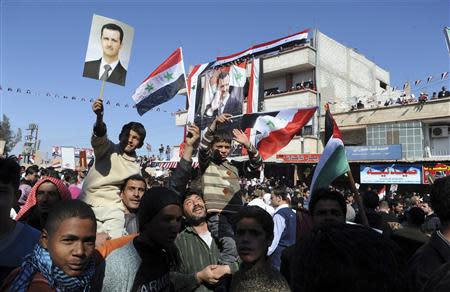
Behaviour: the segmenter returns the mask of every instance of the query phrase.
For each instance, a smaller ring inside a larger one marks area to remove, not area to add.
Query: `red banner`
[[[423,184],[430,184],[429,177],[430,177],[434,180],[439,178],[441,177],[450,176],[450,166],[445,164],[437,164],[433,166],[423,166]]]

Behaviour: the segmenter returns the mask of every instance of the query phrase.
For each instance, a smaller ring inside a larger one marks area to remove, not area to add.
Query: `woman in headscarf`
[[[23,221],[27,223],[31,226],[41,231],[45,225],[49,210],[54,203],[63,200],[70,200],[71,198],[70,192],[61,180],[53,177],[42,177],[32,188],[25,203],[15,218],[18,221]]]

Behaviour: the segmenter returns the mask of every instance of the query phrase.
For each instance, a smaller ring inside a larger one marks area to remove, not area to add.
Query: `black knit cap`
[[[147,190],[141,200],[138,212],[139,230],[141,232],[143,232],[143,227],[155,217],[160,210],[169,205],[177,205],[181,207],[180,199],[175,192],[167,188],[163,187],[154,187]]]

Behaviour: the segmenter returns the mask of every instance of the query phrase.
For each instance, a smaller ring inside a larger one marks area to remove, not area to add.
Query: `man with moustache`
[[[146,181],[141,175],[137,174],[131,176],[127,178],[122,186],[121,185],[120,195],[123,204],[125,208],[125,232],[129,234],[138,233],[138,227],[137,212],[139,207],[140,201],[146,190]]]
[[[217,242],[213,239],[207,225],[206,216],[206,206],[200,189],[196,187],[199,181],[195,181],[190,184],[191,189],[185,190],[192,173],[192,158],[194,147],[197,143],[200,136],[200,129],[195,125],[191,125],[187,128],[188,134],[182,159],[170,181],[170,187],[181,197],[183,197],[183,211],[187,226],[178,236],[175,243],[180,255],[180,264],[170,275],[171,281],[174,285],[176,291],[214,291],[221,278],[234,272],[238,269],[238,262],[228,265],[217,265],[218,260],[220,253]]]
[[[206,219],[206,207],[200,191],[189,190],[186,195],[183,204],[183,212],[188,226],[180,233],[175,242],[180,254],[181,262],[179,270],[171,273],[171,282],[174,283],[176,291],[213,291],[221,279],[237,271],[239,267],[237,262],[227,265],[217,265],[218,260],[220,253],[217,242],[213,238],[210,233]]]

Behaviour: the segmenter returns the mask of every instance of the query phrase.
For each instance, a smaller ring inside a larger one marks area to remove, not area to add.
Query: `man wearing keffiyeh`
[[[32,253],[25,257],[23,264],[9,275],[0,291],[90,291],[92,278],[95,272],[94,256],[96,232],[96,219],[92,210],[85,202],[75,201],[61,201],[54,205],[49,215],[41,235],[41,240],[35,247]]]

